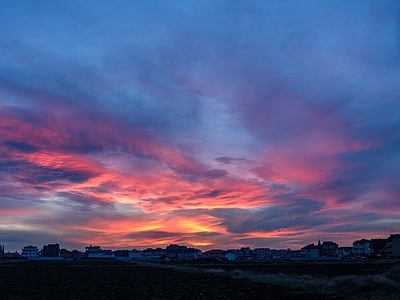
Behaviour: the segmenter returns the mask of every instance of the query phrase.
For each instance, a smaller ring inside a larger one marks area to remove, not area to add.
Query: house
[[[231,261],[235,260],[235,253],[233,251],[227,250],[229,251],[224,251],[224,255],[223,260]]]
[[[56,257],[60,257],[60,249],[59,244],[48,244],[47,246],[45,245],[43,246],[42,251],[42,256],[45,257],[50,257],[54,258]]]
[[[61,257],[66,260],[72,259],[70,258],[71,254],[71,251],[68,250],[64,248],[60,249],[60,257]]]
[[[386,249],[387,239],[383,239],[379,238],[380,239],[371,239],[370,244],[370,257],[373,258],[382,258],[386,256]]]
[[[321,255],[324,256],[330,257],[337,256],[339,255],[338,251],[339,245],[331,241],[324,241],[321,246]]]
[[[290,254],[290,258],[300,258],[301,256],[301,250],[291,250]]]
[[[248,247],[242,247],[242,248],[235,251],[236,255],[237,258],[241,260],[248,260],[252,259],[252,250]]]
[[[101,258],[106,259],[115,259],[115,256],[112,250],[103,250],[103,257]]]
[[[395,258],[400,258],[400,234],[392,234],[387,238],[386,247],[386,254],[388,257]]]
[[[86,250],[85,254],[86,258],[95,259],[115,259],[115,257],[114,253],[110,250],[104,250],[99,246],[94,246],[90,245],[89,247],[85,247],[86,249]]]
[[[338,244],[331,241],[324,241],[321,246],[322,250],[322,256],[329,257],[339,256],[338,255],[338,250],[339,246]]]
[[[157,260],[165,258],[166,250],[165,250],[161,248],[148,248],[144,250],[143,249],[142,253],[145,259],[148,260]]]
[[[188,259],[195,260],[193,259],[197,259],[202,257],[202,251],[198,249],[190,247],[187,250],[188,255]]]
[[[144,259],[144,255],[143,255],[142,251],[136,249],[132,249],[134,250],[129,251],[128,255],[131,260],[140,260]]]
[[[73,250],[68,253],[70,253],[69,255],[69,259],[76,260],[80,260],[84,257],[84,253],[81,251],[74,249],[76,250]]]
[[[38,252],[38,248],[36,246],[28,245],[30,246],[26,246],[22,249],[21,256],[22,256],[29,259],[36,258],[40,257],[39,256]]]
[[[129,250],[117,250],[113,251],[113,253],[115,257],[116,260],[130,260],[129,255]]]
[[[350,258],[350,257],[352,254],[353,247],[339,247],[338,250],[338,254],[340,258]]]
[[[319,241],[319,245],[314,245],[314,243],[306,245],[305,247],[301,248],[301,256],[305,258],[317,258],[321,257],[321,246]]]
[[[255,248],[253,251],[253,255],[254,259],[259,260],[263,260],[270,259],[270,257],[271,253],[270,248]]]
[[[353,247],[352,251],[354,256],[357,257],[364,257],[369,256],[370,252],[370,240],[365,239],[363,238],[364,239],[354,241],[353,243]]]
[[[61,257],[65,260],[81,260],[85,255],[82,251],[76,250],[69,251],[69,250],[63,248],[61,249],[60,250],[60,257]]]
[[[275,258],[278,257],[280,259],[285,258],[289,258],[291,254],[291,250],[289,249],[279,249],[275,251]]]
[[[100,246],[94,246],[90,245],[89,247],[85,247],[86,249],[85,254],[87,258],[102,258],[103,256],[103,252]]]
[[[205,251],[203,255],[204,258],[212,258],[217,259],[222,261],[224,259],[224,255],[225,255],[224,251],[219,249],[214,249],[206,251]]]
[[[187,247],[185,246],[181,246],[176,244],[172,244],[166,247],[166,257],[167,259],[178,260],[184,260],[188,259]]]

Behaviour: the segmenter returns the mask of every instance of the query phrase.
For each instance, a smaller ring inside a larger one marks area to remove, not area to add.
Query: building
[[[192,260],[197,259],[202,257],[202,251],[199,249],[194,248],[190,247],[187,250],[188,255],[188,259]]]
[[[94,246],[90,245],[89,247],[85,247],[86,249],[86,250],[85,254],[86,258],[95,259],[115,259],[115,257],[114,253],[110,250],[104,250],[99,246]]]
[[[281,259],[281,257],[279,253],[279,250],[275,249],[270,249],[271,255],[269,256],[273,259]]]
[[[223,260],[231,261],[235,260],[235,253],[233,251],[229,250],[228,251],[224,251],[224,256]]]
[[[321,246],[322,256],[329,257],[333,257],[338,256],[338,250],[339,246],[338,244],[331,241],[324,241]]]
[[[317,258],[321,257],[321,246],[319,242],[319,245],[314,245],[314,243],[311,244],[309,244],[301,249],[301,257],[306,258]]]
[[[301,256],[301,250],[291,250],[290,254],[290,258],[300,258]]]
[[[21,256],[29,259],[36,258],[40,257],[39,256],[38,252],[38,248],[36,246],[28,245],[30,246],[26,246],[22,249]]]
[[[140,250],[134,249],[130,251],[129,251],[128,255],[131,260],[140,260],[144,259],[143,253]]]
[[[68,251],[67,255],[68,259],[75,260],[82,260],[80,259],[84,258],[85,254],[81,251],[77,250],[71,250],[73,251]]]
[[[383,239],[379,238],[380,239],[371,239],[370,244],[370,257],[373,258],[382,258],[386,256],[386,249],[387,239]]]
[[[130,260],[129,255],[129,250],[117,250],[113,251],[113,253],[115,257],[116,260]]]
[[[172,244],[166,247],[166,257],[167,259],[178,260],[184,260],[188,259],[187,247],[185,246],[181,246],[176,244]]]
[[[76,250],[68,251],[70,250],[64,249],[60,249],[60,257],[61,257],[66,260],[78,260],[82,259],[85,255],[82,251]]]
[[[252,250],[248,247],[242,247],[242,248],[235,251],[235,252],[237,259],[242,260],[248,260],[252,259]]]
[[[60,249],[59,244],[49,244],[47,245],[48,246],[44,245],[42,251],[42,256],[45,257],[53,257],[53,258],[57,257],[61,257],[60,254]]]
[[[263,260],[270,259],[271,253],[270,248],[255,248],[253,251],[253,255],[254,259],[259,260]]]
[[[94,246],[90,245],[89,247],[85,247],[86,249],[85,253],[87,258],[102,258],[103,256],[103,252],[100,246]]]
[[[292,250],[288,249],[279,249],[274,252],[274,256],[273,257],[281,259],[290,258]]]
[[[4,251],[4,246],[0,245],[0,258],[4,257],[5,252]]]
[[[148,248],[144,250],[143,249],[142,254],[146,260],[159,260],[165,258],[166,250],[165,250],[161,248]],[[189,249],[186,250],[189,251]]]
[[[370,255],[370,240],[365,239],[363,238],[364,239],[354,241],[353,243],[353,247],[352,251],[354,256],[357,257],[366,257]]]
[[[400,258],[400,234],[392,234],[387,238],[386,247],[386,255],[391,258]]]
[[[338,249],[338,253],[340,258],[349,258],[353,255],[352,254],[353,247],[339,247]]]
[[[214,249],[206,251],[205,251],[203,255],[204,258],[212,258],[217,259],[222,261],[224,259],[224,255],[225,255],[224,251],[219,249]]]

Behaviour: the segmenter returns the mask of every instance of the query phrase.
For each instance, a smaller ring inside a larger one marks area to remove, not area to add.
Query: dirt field
[[[400,291],[400,264],[395,262],[315,263],[223,263],[219,264],[173,263],[165,263],[161,264],[107,261],[1,261],[0,266],[0,299],[399,299]]]

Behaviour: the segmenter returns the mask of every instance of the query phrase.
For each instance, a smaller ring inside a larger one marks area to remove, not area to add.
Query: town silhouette
[[[336,243],[332,241],[320,241],[306,245],[299,250],[285,249],[257,248],[243,247],[239,249],[214,249],[206,251],[183,245],[172,244],[164,248],[149,248],[141,250],[135,249],[116,250],[102,249],[101,246],[91,246],[86,247],[84,252],[79,250],[68,250],[60,247],[58,243],[45,245],[40,249],[36,246],[30,245],[24,246],[20,252],[12,252],[6,251],[5,245],[0,245],[0,258],[5,259],[56,260],[104,259],[115,260],[136,260],[140,261],[151,260],[179,261],[203,259],[213,259],[221,261],[250,260],[274,260],[283,259],[295,261],[325,261],[347,259],[371,259],[400,258],[400,234],[390,234],[387,238],[369,239],[362,238],[353,242],[352,246],[341,247]]]

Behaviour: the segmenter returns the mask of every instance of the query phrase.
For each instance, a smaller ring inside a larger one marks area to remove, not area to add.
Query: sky
[[[20,251],[23,246],[59,243],[62,248],[82,250],[90,244],[115,249],[162,247],[175,243],[203,249],[257,247],[298,249],[312,242],[332,240],[342,246],[351,246],[355,239],[384,237],[400,232],[400,1],[307,1],[237,1],[233,0],[175,1],[73,1],[28,1],[2,0],[0,15],[0,243],[9,251]]]

